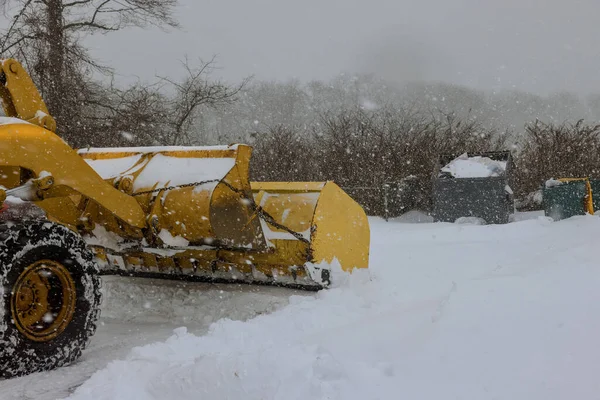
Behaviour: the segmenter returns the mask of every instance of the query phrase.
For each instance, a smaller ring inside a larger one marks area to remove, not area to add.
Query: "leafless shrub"
[[[422,114],[406,110],[381,110],[374,112],[357,109],[333,115],[325,114],[314,127],[312,134],[301,135],[290,128],[277,126],[265,132],[255,134],[255,153],[252,169],[252,177],[256,180],[281,180],[292,181],[315,180],[332,180],[343,187],[371,213],[380,215],[384,212],[380,193],[384,183],[398,183],[412,181],[408,188],[412,193],[402,199],[415,207],[429,208],[430,196],[433,170],[440,154],[498,150],[504,147],[506,134],[484,128],[475,120],[461,120],[451,114],[434,113]]]
[[[253,132],[254,141],[253,146],[253,154],[251,166],[251,175],[255,181],[303,181],[316,179],[315,170],[315,161],[316,152],[309,138],[301,135],[293,128],[280,125],[276,125],[263,132]]]
[[[540,189],[541,184],[546,180],[551,178],[576,177],[600,177],[600,125],[593,125],[585,124],[583,120],[574,123],[565,122],[561,124],[545,123],[537,121],[526,126],[524,146],[516,158],[516,194],[520,197],[526,196],[530,193]]]

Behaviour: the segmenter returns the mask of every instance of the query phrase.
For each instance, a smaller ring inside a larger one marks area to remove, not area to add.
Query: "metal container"
[[[514,165],[510,151],[499,151],[495,152],[467,153],[460,155],[441,155],[434,171],[433,194],[433,215],[434,221],[445,222],[454,222],[464,217],[473,217],[483,220],[489,224],[501,224],[509,222],[510,215],[514,212],[514,196],[511,188],[513,180],[512,173]],[[474,157],[485,157],[498,162],[505,163],[505,169],[496,176],[468,177],[455,177],[450,173],[443,171],[444,167],[461,156],[470,159]]]

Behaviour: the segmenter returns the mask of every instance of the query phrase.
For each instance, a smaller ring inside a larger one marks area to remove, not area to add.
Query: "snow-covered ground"
[[[487,226],[463,224],[427,223],[427,219],[416,214],[388,222],[372,217],[371,269],[337,282],[336,287],[313,294],[270,288],[243,289],[189,284],[163,287],[152,281],[132,282],[117,277],[107,284],[103,326],[78,365],[43,374],[0,382],[0,393],[8,398],[68,398],[72,400],[121,399],[367,399],[590,399],[598,397],[600,382],[594,374],[600,358],[600,319],[600,258],[596,249],[600,234],[600,217],[584,216],[556,222],[532,214],[519,216],[512,224]]]
[[[215,285],[135,278],[110,277],[103,277],[103,302],[101,322],[97,332],[81,359],[73,365],[52,371],[9,380],[0,381],[0,400],[54,400],[66,397],[98,370],[104,368],[111,360],[124,358],[133,347],[167,339],[179,326],[187,326],[190,332],[200,335],[206,333],[210,324],[224,317],[244,320],[265,313],[271,312],[287,304],[290,294],[301,293],[280,288],[227,285]]]

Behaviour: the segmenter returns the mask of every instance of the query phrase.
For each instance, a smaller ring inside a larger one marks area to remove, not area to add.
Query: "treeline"
[[[278,125],[292,127],[298,131],[310,131],[323,114],[335,114],[348,111],[404,110],[412,112],[454,114],[460,118],[474,118],[484,127],[523,133],[525,125],[537,119],[554,124],[569,120],[574,122],[580,119],[591,121],[600,120],[600,96],[592,95],[583,98],[572,93],[564,92],[542,96],[515,90],[489,92],[441,82],[417,82],[405,85],[392,84],[372,76],[343,75],[327,81],[315,81],[304,83],[298,81],[282,82],[253,81],[246,86],[232,105],[220,108],[204,108],[194,128],[197,140],[202,143],[218,143],[228,139],[247,141],[249,132],[264,131]]]
[[[292,127],[278,125],[264,132],[257,133],[253,142],[255,150],[251,167],[252,180],[314,181],[333,180],[364,206],[370,214],[382,214],[381,190],[385,183],[397,184],[410,181],[409,191],[403,199],[405,208],[428,208],[431,188],[431,176],[439,154],[503,148],[508,138],[505,134],[484,127],[474,119],[463,120],[449,114],[424,115],[406,110],[381,110],[376,111],[356,110],[324,115],[313,125],[313,130],[300,132]]]
[[[445,83],[414,83],[407,85],[395,85],[370,76],[341,76],[329,81],[291,82],[246,81],[236,84],[229,84],[212,79],[212,71],[216,64],[215,59],[208,62],[186,62],[170,77],[159,77],[153,82],[141,82],[125,88],[97,84],[86,90],[78,89],[79,97],[85,97],[85,109],[70,116],[69,136],[77,146],[164,144],[218,144],[226,142],[249,142],[255,134],[268,131],[278,126],[293,130],[299,134],[311,133],[324,116],[358,111],[433,114],[452,114],[457,118],[477,121],[483,129],[506,130],[514,133],[516,143],[521,144],[520,139],[526,124],[539,120],[555,124],[582,119],[589,121],[600,121],[600,96],[579,97],[567,92],[543,96],[517,91],[487,92]]]
[[[251,178],[259,180],[335,180],[373,214],[383,214],[382,191],[383,183],[389,183],[400,192],[400,208],[430,208],[433,171],[440,153],[458,154],[467,151],[511,150],[516,163],[514,190],[519,208],[526,209],[540,208],[538,190],[546,179],[560,177],[597,176],[600,165],[598,128],[593,121],[600,121],[600,103],[597,96],[579,97],[567,92],[544,96],[515,91],[490,93],[443,83],[415,83],[401,87],[387,84],[373,77],[341,77],[328,82],[298,83],[255,82],[247,86],[235,102],[225,108],[204,110],[199,124],[195,126],[198,143],[247,142],[255,146]]]
[[[539,198],[536,194],[547,179],[561,177],[600,176],[600,125],[588,125],[583,122],[554,124],[535,121],[526,125],[525,132],[518,136],[522,145],[515,144],[516,136],[510,132],[487,127],[474,118],[460,118],[453,114],[411,112],[407,110],[355,110],[321,116],[310,132],[280,125],[256,134],[253,142],[255,151],[251,167],[252,179],[274,181],[334,180],[364,206],[370,215],[384,215],[383,193],[385,184],[390,185],[389,201],[398,203],[393,206],[396,211],[413,209],[430,210],[432,186],[439,155],[501,150],[511,150],[515,162],[515,183],[513,188],[519,209],[539,209]]]

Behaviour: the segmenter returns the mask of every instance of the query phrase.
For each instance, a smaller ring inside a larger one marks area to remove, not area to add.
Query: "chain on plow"
[[[200,186],[208,183],[212,183],[219,182],[219,179],[213,179],[211,180],[201,181],[185,184],[178,185],[174,185],[166,187],[143,191],[136,192],[131,195],[133,196],[137,196],[141,195],[148,194],[158,193],[162,191],[166,191],[180,188]]]
[[[274,217],[267,212],[260,206],[255,203],[253,199],[248,197],[242,190],[234,187],[227,182],[217,179],[210,180],[207,180],[184,184],[168,186],[169,187],[159,188],[143,191],[133,193],[132,196],[138,196],[146,194],[151,194],[182,188],[200,186],[209,183],[221,182],[231,190],[236,193],[239,194],[242,200],[246,200],[251,206],[253,212],[255,213],[270,225],[278,229],[284,230],[302,242],[309,243],[309,240],[305,238],[302,234],[291,229],[277,222]]]

